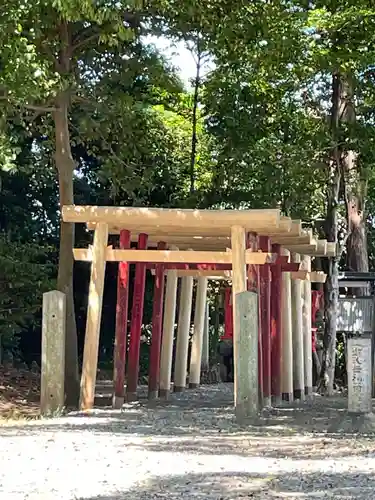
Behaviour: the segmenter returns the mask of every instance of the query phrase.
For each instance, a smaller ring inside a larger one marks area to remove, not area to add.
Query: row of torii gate
[[[311,271],[311,256],[335,256],[335,244],[322,240],[315,240],[311,231],[303,230],[301,221],[282,216],[279,209],[249,210],[201,210],[84,206],[64,206],[62,210],[63,222],[84,223],[94,232],[93,244],[87,249],[73,249],[75,260],[91,261],[91,269],[80,397],[80,409],[92,409],[94,401],[101,317],[106,261],[119,262],[116,332],[114,355],[114,407],[120,407],[125,399],[132,402],[137,396],[140,346],[146,270],[151,269],[155,278],[149,380],[149,398],[166,397],[171,389],[171,374],[178,278],[182,278],[180,298],[174,380],[174,391],[184,390],[186,383],[193,280],[198,279],[194,320],[194,330],[188,383],[193,387],[200,383],[201,355],[208,278],[232,280],[233,300],[234,362],[235,405],[237,414],[245,415],[254,411],[254,398],[250,393],[255,387],[264,405],[270,405],[272,397],[276,403],[309,394],[312,389],[311,282],[325,282],[325,274]],[[124,388],[127,339],[129,265],[135,263],[135,274],[128,355],[126,393]],[[115,249],[108,245],[108,234],[120,234],[120,246]],[[137,242],[137,248],[131,248],[131,242]]]

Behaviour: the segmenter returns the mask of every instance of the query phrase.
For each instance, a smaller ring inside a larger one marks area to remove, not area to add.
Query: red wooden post
[[[247,287],[248,291],[254,292],[258,294],[258,354],[258,370],[259,388],[259,392],[260,406],[263,407],[263,360],[262,337],[261,309],[259,289],[260,291],[260,283],[259,266],[253,265],[251,264],[247,266],[248,272]],[[248,233],[247,238],[247,248],[251,250],[256,252],[258,249],[258,236],[254,233]]]
[[[233,315],[232,292],[232,287],[226,287],[224,293],[224,334],[220,339],[228,339],[233,340]]]
[[[164,264],[157,264],[156,266],[154,286],[152,323],[152,333],[150,353],[149,379],[148,392],[148,399],[156,399],[159,391],[160,367],[160,357],[162,334],[163,308],[164,288],[165,281],[164,274]],[[164,250],[167,246],[165,242],[160,242],[157,248],[160,250]]]
[[[259,298],[260,302],[260,317],[262,337],[263,385],[264,406],[271,406],[271,272],[270,265],[267,264],[259,266],[260,284]],[[271,252],[271,247],[270,238],[266,236],[259,236],[259,248],[264,252]]]
[[[114,372],[113,377],[114,385],[113,408],[121,408],[124,402],[125,362],[126,364],[127,332],[128,308],[128,292],[129,266],[128,262],[119,262],[118,268],[117,291],[116,316],[115,341],[114,350]],[[120,249],[126,249],[130,248],[131,234],[128,230],[121,230],[120,235]]]
[[[282,343],[281,332],[281,280],[282,272],[280,264],[271,265],[272,280],[271,293],[271,387],[272,395],[276,404],[281,403],[281,347]],[[272,246],[272,252],[279,254],[281,247],[277,243]]]
[[[137,263],[135,273],[134,287],[131,320],[130,339],[128,359],[127,382],[127,401],[134,401],[136,398],[137,386],[138,384],[139,368],[140,341],[143,315],[145,284],[146,270],[146,263]],[[148,236],[142,232],[138,238],[138,248],[143,250],[147,248],[147,242]]]

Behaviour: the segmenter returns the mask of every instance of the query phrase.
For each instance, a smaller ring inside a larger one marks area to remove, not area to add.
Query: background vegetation
[[[330,276],[325,289],[326,311],[322,381],[332,389],[336,333],[333,322],[337,293],[335,282],[339,266],[355,270],[366,270],[375,262],[373,220],[375,208],[374,45],[375,12],[365,1],[336,0],[311,2],[278,0],[272,2],[143,0],[93,3],[89,0],[37,0],[33,2],[6,0],[0,11],[0,339],[8,357],[10,352],[30,363],[40,358],[40,321],[42,292],[56,287],[68,294],[67,374],[68,391],[72,400],[77,397],[78,361],[82,351],[89,269],[82,263],[74,263],[70,254],[75,232],[69,223],[60,225],[59,206],[64,203],[177,207],[280,207],[284,214],[305,220],[315,231],[340,245],[340,258],[320,263]],[[148,42],[150,35],[186,43],[196,59],[196,76],[187,90],[170,62]],[[116,267],[107,265],[100,360],[111,361],[114,329]],[[148,275],[144,329],[149,332],[153,285]],[[75,246],[86,245],[90,237],[83,227],[76,227]],[[209,59],[212,71],[204,73],[202,68]],[[212,313],[212,325],[218,323]],[[147,341],[143,346],[147,358]]]

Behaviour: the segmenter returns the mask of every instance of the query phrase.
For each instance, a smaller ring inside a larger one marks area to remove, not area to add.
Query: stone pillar
[[[359,414],[357,413],[367,414],[372,412],[372,391],[371,360],[372,356],[371,351],[371,339],[368,335],[367,337],[353,337],[348,339],[347,346],[347,363],[348,385],[348,412]]]
[[[294,398],[297,399],[303,400],[305,395],[304,388],[304,353],[303,332],[302,309],[302,293],[303,281],[293,279],[291,282],[292,319],[293,341],[293,378]],[[292,262],[299,263],[301,259],[299,254],[292,254]]]
[[[235,328],[239,327],[240,335],[235,336],[234,342],[237,344],[238,357],[235,364],[235,371],[238,382],[237,389],[236,420],[240,423],[244,423],[247,419],[256,420],[259,412],[259,402],[258,355],[258,346],[259,336],[258,332],[259,320],[258,295],[254,292],[245,291],[236,295],[235,308]]]
[[[50,416],[59,411],[63,411],[65,398],[64,385],[65,353],[66,321],[66,297],[64,293],[55,290],[43,294],[42,335],[41,385],[40,404],[40,411],[43,416]]]
[[[196,388],[200,383],[202,352],[202,348],[205,325],[206,299],[207,299],[207,278],[203,277],[197,279],[197,287],[194,318],[194,325],[191,354],[189,377],[189,388]]]
[[[374,434],[375,430],[375,416],[372,412],[372,358],[371,335],[364,334],[357,336],[352,336],[348,339],[347,346],[347,363],[348,385],[348,410],[329,426],[328,432],[351,434]]]
[[[258,347],[259,335],[258,328],[259,314],[257,294],[246,290],[247,286],[246,279],[247,275],[246,260],[246,233],[244,228],[240,226],[233,226],[231,230],[232,260],[233,322],[233,350],[234,372],[234,399],[236,420],[241,424],[245,419],[256,417],[259,410],[259,389],[258,366]]]
[[[176,348],[174,376],[174,392],[180,392],[184,390],[186,386],[189,339],[191,319],[192,300],[193,290],[193,277],[187,276],[182,278],[181,291],[179,309],[179,315]]]

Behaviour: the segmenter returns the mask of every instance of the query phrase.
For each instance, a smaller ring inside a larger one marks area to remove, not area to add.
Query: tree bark
[[[333,145],[331,163],[331,182],[329,186],[326,225],[326,233],[327,241],[338,241],[337,211],[340,194],[342,194],[346,204],[346,236],[340,244],[337,256],[329,260],[327,272],[327,278],[324,289],[325,303],[325,330],[323,344],[323,360],[321,374],[321,386],[326,394],[332,394],[333,390],[335,363],[336,333],[336,312],[338,305],[338,280],[339,262],[343,248],[346,244],[347,265],[350,270],[357,271],[368,271],[368,253],[367,248],[366,219],[364,214],[367,180],[358,163],[357,153],[351,149],[340,146],[340,144],[350,144],[350,129],[356,122],[354,99],[354,85],[352,76],[338,71],[333,75],[332,92],[332,104],[331,127]],[[357,290],[351,290],[358,295],[369,295],[368,287]]]
[[[323,346],[322,361],[319,385],[319,390],[326,395],[332,395],[334,388],[334,379],[336,354],[336,335],[338,299],[338,284],[339,256],[329,258],[326,264],[327,279],[324,285],[324,307],[325,325],[323,339]],[[333,144],[332,156],[330,160],[329,171],[329,178],[327,194],[327,209],[325,225],[326,241],[337,243],[338,227],[338,210],[341,180],[341,170],[340,155],[338,147],[338,134],[340,102],[340,77],[338,73],[334,73],[332,81],[332,97],[331,128]]]
[[[367,239],[365,209],[365,200],[367,189],[367,180],[366,171],[361,168],[358,162],[357,154],[350,150],[342,153],[344,195],[346,204],[348,235],[346,244],[347,268],[352,271],[366,272],[369,270],[368,263]],[[355,125],[356,121],[356,116],[354,100],[354,85],[353,80],[350,75],[341,75],[340,84],[341,89],[340,96],[340,117],[342,122],[346,123],[348,127]],[[352,293],[358,296],[368,296],[370,292],[368,287],[352,289]]]
[[[350,228],[350,232],[348,237],[346,251],[347,249],[347,264],[348,270],[362,272],[368,272],[369,270],[368,260],[367,237],[366,227],[363,212],[359,207],[358,199],[352,195],[349,200],[348,220]],[[352,293],[358,296],[366,296],[370,294],[369,287],[352,289]]]
[[[199,35],[197,35],[197,42],[196,46],[197,50],[196,69],[196,75],[194,83],[193,107],[192,118],[192,132],[191,145],[190,168],[190,195],[194,194],[195,190],[195,184],[197,147],[198,142],[197,135],[197,123],[198,121],[197,116],[199,100],[200,78],[201,64],[202,54],[201,50],[200,45]]]
[[[79,395],[78,354],[76,322],[75,318],[73,288],[73,267],[74,263],[72,250],[74,246],[74,224],[61,221],[60,232],[59,262],[57,286],[58,290],[66,294],[66,336],[65,359],[65,381],[66,405],[75,407],[78,405]],[[73,180],[74,162],[71,151],[68,119],[69,99],[69,93],[63,90],[56,98],[56,110],[53,114],[55,129],[55,161],[58,174],[60,206],[74,204]]]
[[[333,394],[336,357],[336,336],[337,332],[336,328],[337,322],[338,292],[338,257],[329,258],[326,283],[324,285],[324,297],[325,323],[323,339],[323,349],[319,388],[322,393],[329,396]]]

